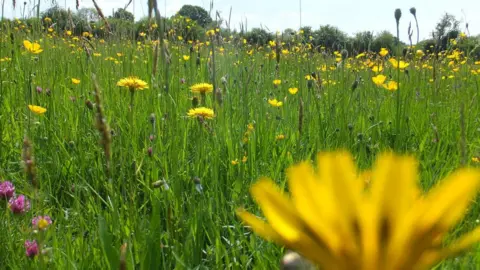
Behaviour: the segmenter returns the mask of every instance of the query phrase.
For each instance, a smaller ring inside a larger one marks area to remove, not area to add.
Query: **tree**
[[[374,39],[373,33],[370,31],[365,31],[357,33],[353,39],[352,37],[351,43],[353,51],[358,52],[370,51],[371,46]]]
[[[437,46],[439,50],[445,50],[447,47],[450,39],[454,39],[458,37],[459,33],[459,27],[460,23],[452,14],[445,13],[444,15],[437,24],[433,33],[433,37],[437,42]]]
[[[322,46],[329,50],[341,50],[347,40],[347,34],[337,28],[337,27],[329,25],[323,25],[317,30],[313,32],[314,42],[315,46]]]
[[[100,18],[96,9],[94,8],[82,8],[77,11],[77,15],[80,19],[90,23],[99,21]]]
[[[274,38],[273,34],[270,33],[263,29],[259,28],[253,28],[252,30],[246,33],[245,38],[250,44],[264,45],[268,43],[268,41],[273,40]]]
[[[125,20],[130,22],[134,22],[134,15],[130,12],[122,8],[121,8],[117,10],[116,10],[113,15],[113,18],[118,19]]]
[[[197,22],[198,24],[204,28],[213,21],[212,20],[212,19],[206,10],[201,7],[197,6],[189,5],[183,5],[181,9],[178,11],[178,15],[185,16],[183,17],[188,17],[193,20]]]
[[[370,49],[375,52],[379,52],[381,48],[386,48],[390,51],[394,50],[397,39],[393,34],[388,31],[383,31],[378,34],[375,37],[371,45]]]

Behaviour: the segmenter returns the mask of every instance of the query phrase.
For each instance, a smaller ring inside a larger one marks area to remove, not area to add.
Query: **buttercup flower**
[[[372,81],[378,86],[379,86],[383,85],[386,79],[386,76],[381,74],[378,75],[374,77],[372,77]]]
[[[380,56],[385,57],[387,54],[388,56],[389,51],[387,50],[389,49],[383,48],[382,47],[379,53]]]
[[[28,105],[29,110],[35,114],[38,115],[42,115],[48,110],[45,108],[40,106],[34,105]]]
[[[16,214],[20,214],[24,213],[30,209],[30,202],[26,199],[24,195],[19,195],[21,196],[10,198],[9,203],[9,207],[12,212]]]
[[[405,69],[405,68],[409,66],[409,65],[410,64],[403,61],[398,61],[394,58],[390,58],[389,61],[391,65],[395,68]]]
[[[287,173],[290,197],[286,196],[270,179],[263,178],[251,187],[251,192],[266,217],[267,222],[242,209],[236,211],[240,218],[262,237],[285,246],[298,252],[322,269],[357,269],[361,270],[396,269],[428,269],[443,259],[455,255],[480,241],[480,227],[465,235],[448,246],[442,245],[444,239],[455,224],[461,220],[467,207],[472,201],[480,186],[480,170],[461,169],[449,176],[428,193],[423,194],[418,184],[417,163],[414,158],[387,153],[379,156],[370,175],[369,187],[365,191],[365,180],[356,169],[352,156],[346,152],[320,153],[317,159],[317,172],[309,162],[303,162],[290,168]]]
[[[77,85],[80,84],[81,80],[80,82],[80,79],[75,78],[71,78],[71,81],[72,83]]]
[[[13,184],[9,181],[4,181],[0,183],[0,198],[10,199],[10,198],[14,196],[15,192],[15,188]]]
[[[390,80],[392,81],[389,81],[385,84],[382,85],[384,88],[390,91],[394,91],[398,89],[398,83],[394,81]]]
[[[283,104],[283,102],[279,101],[276,99],[270,99],[269,98],[268,103],[274,107],[281,107]]]
[[[37,229],[42,230],[43,230],[47,229],[50,224],[51,226],[52,221],[50,217],[48,216],[38,216],[32,219],[32,226]]]
[[[187,114],[190,118],[196,118],[201,117],[205,119],[213,119],[215,116],[214,112],[212,109],[204,107],[201,107],[197,108],[191,108]]]
[[[298,88],[294,87],[290,88],[288,90],[290,94],[294,95],[298,92]]]
[[[25,49],[31,53],[35,54],[39,54],[39,53],[43,52],[43,48],[42,50],[40,44],[35,42],[33,43],[27,40],[25,40],[24,39],[23,44],[25,48]]]

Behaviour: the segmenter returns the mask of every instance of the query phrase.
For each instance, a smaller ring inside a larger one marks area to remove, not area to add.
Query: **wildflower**
[[[246,163],[248,159],[249,158],[245,155],[244,157],[243,155],[242,162],[245,163]]]
[[[75,78],[71,78],[71,82],[76,85],[80,84],[81,80],[80,82],[80,79]]]
[[[121,79],[117,82],[117,86],[124,87],[128,88],[131,92],[138,90],[148,89],[148,84],[144,81],[135,76],[131,76]]]
[[[210,37],[215,35],[215,30],[211,29],[213,30],[208,30],[206,33],[207,36]]]
[[[417,56],[415,57],[421,58],[426,54],[421,50],[417,50],[415,54]]]
[[[250,122],[247,126],[247,130],[249,131],[253,131],[254,129],[254,125],[251,123]]]
[[[213,119],[215,116],[214,112],[212,109],[204,107],[200,107],[196,108],[191,108],[187,114],[190,118],[198,118],[200,117],[204,119]]]
[[[281,107],[283,104],[283,102],[279,101],[276,99],[269,99],[268,102],[271,106],[276,107]]]
[[[67,29],[66,34],[67,36],[71,36],[72,35],[72,31],[68,30]]]
[[[191,92],[195,93],[199,93],[203,94],[212,92],[213,90],[213,86],[212,84],[204,83],[197,83],[199,84],[195,84],[190,87],[191,91]]]
[[[188,61],[190,58],[190,56],[188,55],[183,55],[183,59],[184,61]]]
[[[398,83],[392,80],[390,81],[389,81],[385,84],[382,85],[384,88],[390,91],[394,91],[398,89]]]
[[[88,32],[83,32],[82,35],[84,37],[89,37],[90,35],[90,33]]]
[[[236,211],[240,218],[261,236],[298,252],[322,269],[428,269],[443,259],[458,254],[480,240],[480,227],[446,247],[442,247],[442,241],[449,231],[462,217],[468,205],[473,199],[480,185],[480,170],[463,169],[456,172],[424,196],[418,184],[417,164],[414,158],[394,155],[389,153],[380,155],[371,173],[372,178],[369,192],[364,191],[363,179],[359,178],[353,159],[348,153],[340,152],[319,154],[317,162],[319,170],[316,174],[310,163],[304,162],[290,168],[287,173],[291,199],[278,190],[273,181],[267,178],[260,179],[251,189],[251,193],[263,211],[268,223],[242,209]]]
[[[283,140],[285,139],[285,135],[281,134],[277,135],[275,139],[278,141]]]
[[[26,240],[24,244],[26,251],[26,256],[27,256],[31,258],[35,257],[39,252],[38,245],[36,241],[37,240],[29,241],[31,240]]]
[[[34,228],[38,228],[39,230],[43,230],[47,229],[50,224],[51,226],[52,221],[50,217],[48,216],[38,216],[32,219],[32,224]]]
[[[21,195],[17,197],[11,197],[9,201],[8,205],[11,211],[16,214],[20,214],[24,213],[30,209],[30,202],[26,199],[24,195]]]
[[[51,23],[52,21],[53,20],[49,17],[45,17],[44,20],[46,23]]]
[[[289,54],[289,50],[287,49],[282,49],[281,53],[284,55],[288,55]]]
[[[308,74],[303,77],[308,81],[312,80],[312,76]]]
[[[0,198],[10,199],[10,198],[14,196],[15,192],[15,188],[13,184],[9,181],[4,181],[0,183]]]
[[[383,48],[382,47],[379,53],[380,56],[385,57],[387,54],[388,56],[389,51],[387,50],[389,49]]]
[[[32,105],[28,105],[29,110],[35,114],[38,115],[42,115],[48,110],[45,108],[40,106]]]
[[[376,66],[372,66],[371,70],[376,73],[383,71],[383,67],[379,65],[374,65]]]
[[[480,158],[478,157],[472,157],[471,161],[472,159],[472,162],[476,163],[480,163]],[[1,197],[1,192],[0,195]]]
[[[410,64],[403,61],[398,61],[394,58],[390,58],[389,61],[391,65],[395,68],[405,69],[405,68],[409,66],[409,65]]]
[[[273,80],[274,87],[275,86],[277,86],[281,84],[281,80],[280,79],[277,79]]]
[[[183,37],[181,36],[177,36],[177,39],[180,41],[184,40],[183,39]]]
[[[378,86],[379,86],[383,85],[384,81],[385,83],[386,77],[387,76],[380,74],[374,77],[372,77],[372,81]]]
[[[294,95],[298,92],[298,88],[294,87],[290,88],[288,90],[290,94]]]
[[[232,166],[233,164],[234,166],[239,164],[238,159],[234,159],[236,160],[232,160],[231,162]]]
[[[146,33],[145,32],[141,32],[140,31],[139,36],[144,37],[146,36]]]
[[[23,44],[26,50],[30,52],[30,53],[37,54],[41,53],[43,50],[39,44],[35,42],[33,43],[27,40],[25,40],[24,39]]]

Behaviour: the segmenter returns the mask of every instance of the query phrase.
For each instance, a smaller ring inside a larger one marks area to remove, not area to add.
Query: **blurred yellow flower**
[[[35,114],[38,115],[42,115],[48,110],[45,108],[40,106],[32,105],[28,105],[29,110]]]
[[[407,63],[401,60],[402,61],[398,61],[394,58],[390,58],[389,61],[391,65],[395,68],[405,69],[405,68],[409,66],[409,63]]]
[[[276,99],[269,99],[268,102],[271,106],[276,107],[281,107],[283,104],[283,102],[279,101]]]
[[[379,86],[383,85],[387,77],[385,75],[381,74],[378,75],[374,77],[372,77],[372,81],[378,86]]]
[[[451,244],[446,246],[442,244],[450,231],[463,217],[469,204],[473,201],[480,185],[480,171],[472,169],[460,169],[449,176],[425,195],[419,185],[417,169],[418,164],[414,158],[387,153],[379,155],[370,175],[368,192],[365,192],[365,178],[357,170],[352,156],[348,152],[319,153],[317,160],[318,167],[316,172],[310,162],[303,162],[289,168],[287,174],[290,196],[281,191],[271,179],[262,178],[251,187],[251,193],[263,212],[266,221],[242,209],[237,209],[237,215],[260,236],[298,252],[321,269],[429,269],[443,259],[456,255],[480,241],[480,228],[476,228]]]
[[[275,139],[278,141],[280,140],[284,140],[285,139],[285,135],[281,134],[278,134],[280,135],[277,135]]]
[[[26,50],[30,52],[30,53],[37,54],[41,53],[43,50],[39,44],[35,42],[33,43],[27,40],[25,40],[24,39],[23,44]]]
[[[72,83],[77,85],[80,84],[81,80],[80,82],[80,79],[75,78],[71,78],[71,81]]]
[[[383,67],[379,65],[376,65],[372,67],[371,70],[376,73],[383,71]]]
[[[195,84],[190,87],[192,93],[198,93],[203,94],[213,92],[213,85],[208,83],[197,83],[199,84]]]
[[[144,81],[135,76],[131,76],[121,79],[117,82],[117,86],[124,87],[128,88],[131,92],[138,90],[148,89],[148,84]]]
[[[395,81],[391,80],[387,82],[388,83],[382,85],[384,88],[390,91],[394,91],[398,89],[398,83]]]
[[[214,112],[212,109],[204,107],[200,107],[196,108],[191,108],[187,114],[190,118],[196,118],[200,117],[204,119],[213,119],[215,116]]]
[[[279,79],[275,79],[274,81],[273,79],[273,83],[276,87],[277,86],[281,84],[281,80]]]
[[[233,164],[234,166],[239,164],[239,163],[238,159],[234,159],[236,160],[232,160],[231,162],[232,166]]]
[[[188,55],[183,55],[183,59],[184,61],[188,61],[190,58],[190,56]]]
[[[387,50],[389,49],[383,48],[382,47],[379,53],[380,56],[385,57],[387,54],[388,56],[389,51]]]
[[[420,58],[424,56],[426,54],[421,50],[417,50],[415,54],[416,56],[416,57]]]
[[[361,53],[355,56],[357,57],[354,58],[358,59],[365,56],[365,53]]]
[[[293,95],[294,95],[298,92],[298,88],[294,87],[292,87],[288,89],[289,93]]]

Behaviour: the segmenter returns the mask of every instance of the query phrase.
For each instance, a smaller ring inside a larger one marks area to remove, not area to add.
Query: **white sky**
[[[396,8],[401,8],[403,14],[400,25],[401,40],[408,41],[407,28],[411,20],[413,29],[415,29],[414,19],[409,10],[413,5],[417,10],[417,15],[420,27],[420,39],[428,38],[441,16],[446,12],[453,14],[462,22],[461,29],[465,31],[465,23],[469,22],[469,30],[472,35],[480,35],[480,0],[405,0],[399,1],[383,0],[242,0],[214,0],[214,10],[218,10],[224,18],[228,19],[230,8],[232,8],[232,16],[231,20],[232,28],[238,28],[241,21],[247,20],[247,25],[249,29],[254,27],[265,26],[272,32],[281,31],[287,28],[299,29],[300,23],[300,1],[302,2],[302,26],[311,26],[316,30],[320,25],[331,24],[352,35],[359,31],[369,30],[377,33],[383,30],[387,30],[394,34],[397,32],[393,13]],[[157,0],[162,15],[171,16],[185,4],[197,5],[209,10],[211,0]],[[32,9],[36,0],[17,0],[17,9],[13,10],[11,0],[5,0],[5,18],[22,17],[23,1],[27,1],[26,10]],[[106,15],[110,15],[113,9],[124,7],[128,0],[96,0]],[[138,19],[148,15],[147,0],[135,0],[135,17]],[[60,6],[75,9],[75,0],[58,0]],[[92,1],[86,0],[80,0],[80,7],[93,7]],[[50,7],[52,0],[41,0],[42,10]],[[134,6],[133,4],[127,9],[133,13]],[[412,39],[416,41],[416,31]]]

